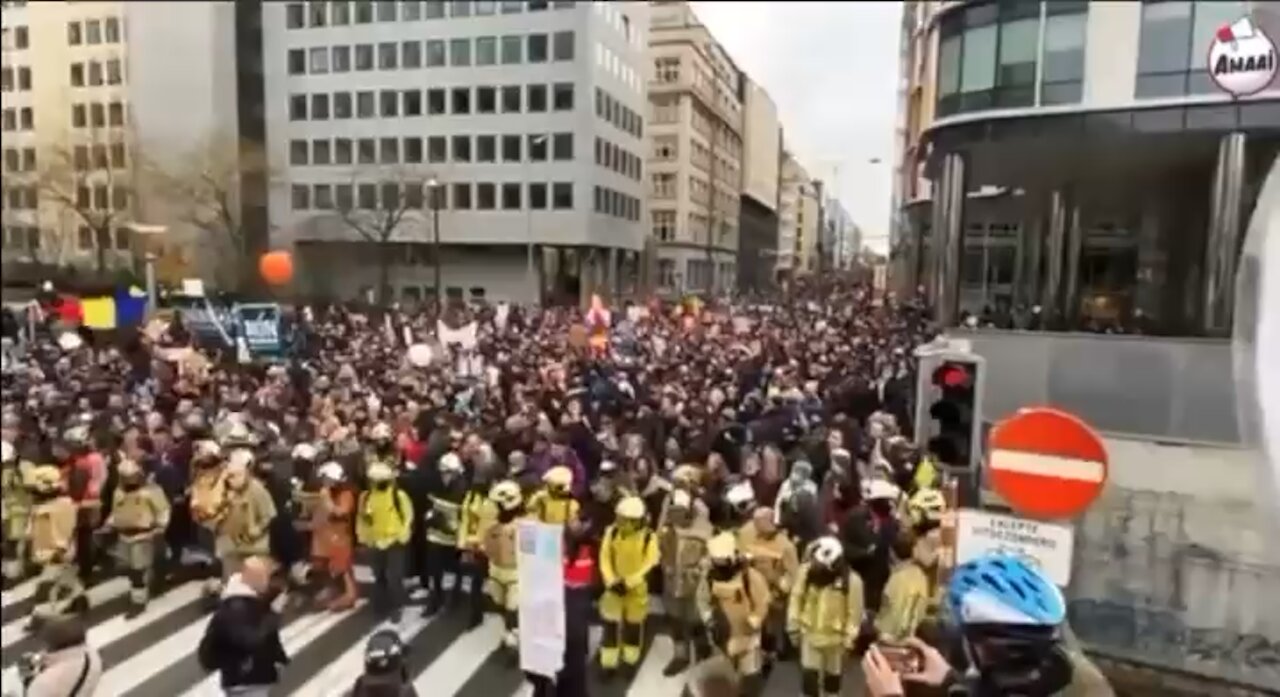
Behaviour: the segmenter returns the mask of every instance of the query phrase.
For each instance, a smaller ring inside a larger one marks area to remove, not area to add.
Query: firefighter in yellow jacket
[[[908,531],[902,531],[892,543],[891,552],[893,564],[889,577],[884,589],[881,604],[874,620],[874,625],[878,640],[901,642],[913,636],[926,613],[930,597],[930,580],[923,567],[914,557],[916,546],[915,535]]]
[[[489,498],[489,480],[478,471],[474,471],[459,509],[459,522],[457,540],[460,556],[460,568],[468,579],[468,613],[470,626],[474,628],[483,622],[485,587],[488,573],[484,542],[489,527],[495,521],[497,514],[496,506]]]
[[[831,535],[817,539],[810,547],[806,561],[800,568],[790,594],[787,612],[787,630],[792,642],[800,648],[801,690],[804,697],[832,697],[840,694],[845,655],[852,650],[859,635],[864,610],[863,583],[857,573],[848,568],[840,541]]]
[[[502,615],[506,631],[503,637],[503,645],[513,650],[518,646],[518,572],[517,525],[524,516],[523,496],[518,484],[510,479],[496,483],[488,495],[496,508],[496,517],[486,528],[483,539],[483,550],[488,563],[487,593]]]
[[[118,465],[119,485],[114,492],[112,512],[104,526],[115,531],[118,535],[117,554],[122,561],[130,584],[130,608],[127,616],[137,616],[146,606],[153,577],[156,539],[169,526],[170,506],[162,491],[147,480],[147,475],[137,463],[131,460],[123,460]]]
[[[371,487],[358,497],[356,508],[358,512],[356,531],[358,542],[367,548],[375,578],[375,585],[372,600],[376,609],[386,614],[393,623],[399,622],[407,598],[404,586],[404,572],[414,517],[412,502],[408,494],[396,484],[396,470],[383,461],[376,461],[369,465],[366,474]]]
[[[277,512],[273,499],[263,484],[250,474],[254,458],[252,451],[244,448],[238,448],[231,451],[225,469],[225,511],[217,525],[216,551],[221,564],[223,582],[240,570],[245,559],[254,556],[266,556],[270,553],[268,529]]]
[[[684,671],[695,657],[695,648],[701,625],[696,602],[697,587],[701,577],[708,542],[713,533],[705,505],[684,489],[675,489],[667,500],[663,525],[659,531],[663,585],[664,604],[671,629],[673,644],[673,657],[664,670],[664,675],[671,677]]]
[[[0,494],[3,498],[0,504],[0,513],[3,517],[3,577],[6,584],[17,582],[25,575],[29,537],[29,527],[32,503],[32,495],[30,489],[30,474],[34,467],[30,462],[18,458],[16,448],[7,440],[0,443]]]
[[[799,556],[794,543],[778,527],[773,508],[759,507],[752,513],[752,519],[739,528],[738,539],[741,550],[754,568],[761,573],[769,585],[771,601],[770,610],[763,629],[763,648],[765,656],[767,674],[775,660],[784,652],[786,602],[799,569]]]
[[[193,443],[192,468],[193,472],[189,492],[191,517],[196,524],[196,546],[205,556],[203,575],[205,579],[205,593],[208,598],[216,598],[220,590],[219,573],[217,567],[218,556],[216,550],[217,528],[226,511],[226,489],[224,475],[224,462],[219,444],[211,440],[200,440]]]
[[[761,634],[771,601],[767,580],[739,553],[735,534],[723,531],[708,542],[709,565],[698,588],[698,609],[713,646],[726,657],[741,680],[742,694],[749,697],[759,694],[763,684],[761,673],[763,663]]]
[[[557,466],[549,469],[542,479],[544,486],[530,497],[527,508],[530,517],[547,524],[566,525],[578,519],[580,504],[572,495],[573,477],[571,468],[563,466]]]
[[[604,629],[600,653],[600,667],[608,673],[617,669],[620,661],[632,670],[640,660],[644,638],[644,625],[648,612],[649,598],[647,576],[660,562],[658,539],[646,522],[646,509],[642,499],[626,495],[615,507],[615,521],[603,533],[598,564],[604,589],[599,607]]]
[[[939,581],[940,565],[945,561],[942,557],[943,544],[941,525],[947,509],[946,498],[940,490],[927,488],[919,490],[908,499],[905,506],[904,526],[910,529],[915,535],[915,542],[912,553],[912,558],[928,578],[929,584],[927,615],[934,616],[940,604],[944,590]]]
[[[33,502],[30,523],[31,558],[41,571],[35,594],[36,605],[32,612],[32,626],[38,626],[43,622],[63,617],[69,614],[86,609],[87,603],[75,563],[75,540],[78,512],[76,504],[67,493],[61,471],[54,465],[41,465],[32,470],[31,483]]]

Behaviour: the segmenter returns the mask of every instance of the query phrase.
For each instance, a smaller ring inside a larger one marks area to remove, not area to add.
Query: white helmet
[[[830,567],[836,564],[843,556],[843,547],[840,541],[836,537],[828,535],[821,537],[814,541],[811,551],[812,559],[818,564],[825,567]]]
[[[227,467],[228,473],[246,470],[254,464],[255,457],[252,451],[246,448],[235,448],[230,453],[228,458]]]
[[[2,441],[0,444],[0,461],[6,464],[13,462],[16,458],[16,452],[14,447],[9,441]]]
[[[341,465],[335,461],[328,461],[321,466],[317,471],[318,477],[324,480],[335,482],[341,482],[345,477],[345,473]]]
[[[197,459],[204,459],[217,458],[221,456],[221,447],[215,440],[197,440],[193,446],[193,456]]]
[[[754,491],[750,482],[745,479],[735,484],[729,488],[725,495],[726,501],[735,508],[740,508],[752,504],[755,500]]]
[[[390,465],[383,462],[374,462],[368,465],[366,476],[371,482],[389,481],[395,478],[395,472]]]
[[[303,442],[294,446],[291,455],[292,459],[308,461],[314,461],[318,454],[317,448],[310,443]]]
[[[230,425],[222,439],[222,443],[229,446],[252,445],[256,440],[249,428],[243,421],[235,420]]]
[[[896,500],[900,494],[900,489],[894,484],[886,480],[877,478],[868,480],[864,482],[863,491],[863,498],[868,501],[881,500]]]
[[[439,469],[441,473],[453,473],[455,474],[463,472],[463,465],[459,456],[456,453],[450,452],[443,455],[439,461]]]
[[[669,506],[679,508],[691,508],[693,501],[692,497],[685,489],[675,489],[672,493]]]
[[[383,422],[379,422],[372,427],[370,431],[370,440],[381,441],[390,440],[392,436],[392,432],[390,426]]]

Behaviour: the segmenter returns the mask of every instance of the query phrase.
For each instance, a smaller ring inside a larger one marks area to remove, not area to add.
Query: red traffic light
[[[933,383],[938,386],[951,388],[964,387],[969,386],[972,382],[969,370],[960,365],[950,363],[943,365],[936,369],[932,377]]]

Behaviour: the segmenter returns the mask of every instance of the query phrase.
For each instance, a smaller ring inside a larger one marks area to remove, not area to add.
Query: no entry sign
[[[1108,476],[1108,462],[1105,447],[1097,433],[1077,417],[1053,408],[1030,408],[1022,410],[993,428],[990,434],[988,472],[991,486],[1020,514],[1041,519],[1073,518],[1086,510],[1100,494]]]

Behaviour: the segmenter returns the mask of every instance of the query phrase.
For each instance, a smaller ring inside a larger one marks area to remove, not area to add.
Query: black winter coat
[[[259,686],[275,684],[279,678],[278,667],[289,662],[280,638],[280,619],[266,600],[256,596],[234,595],[222,599],[210,621],[198,650],[198,658],[205,671],[220,671],[221,684],[224,689],[239,686]]]

